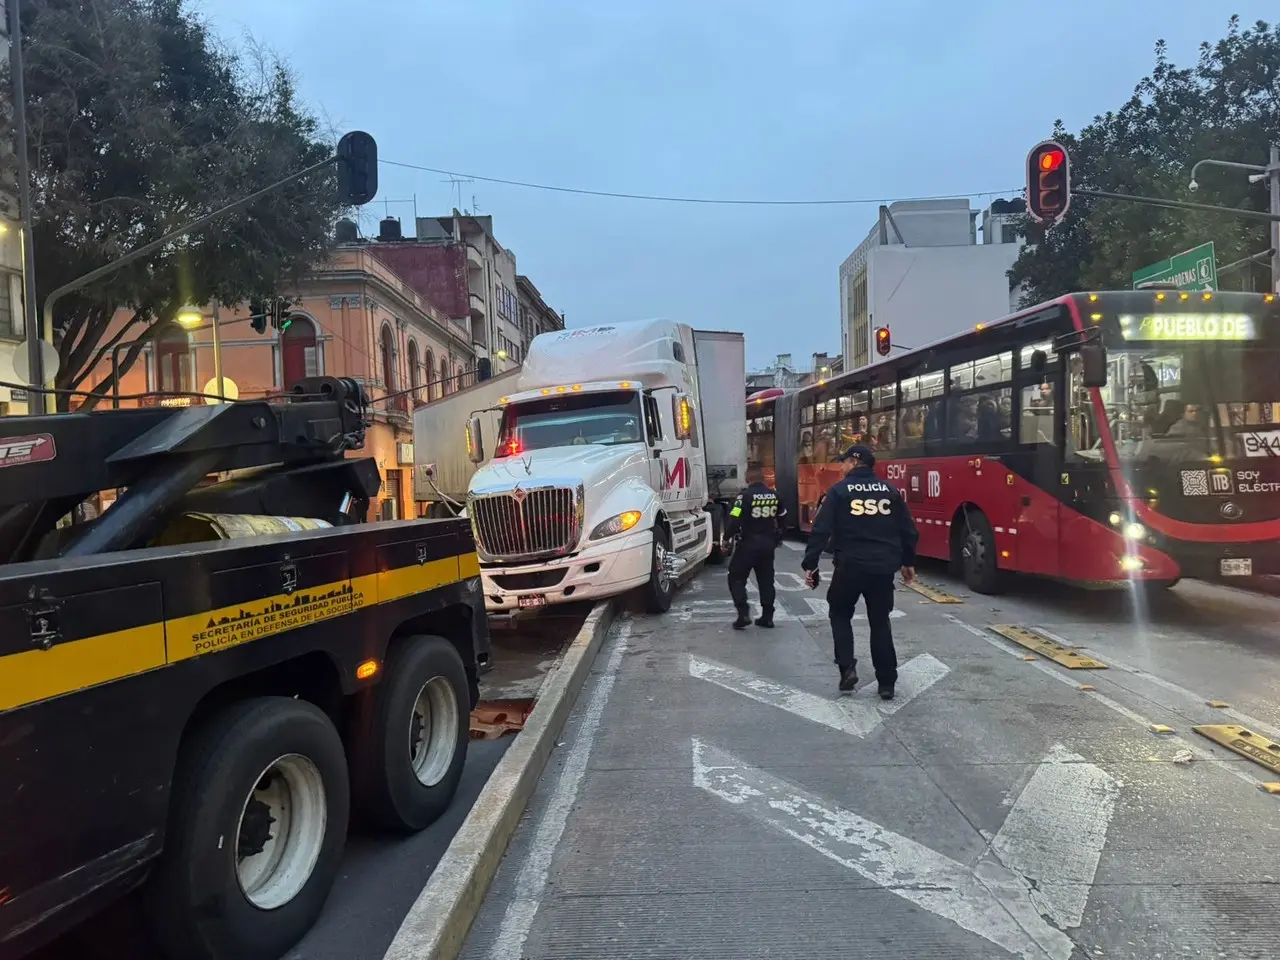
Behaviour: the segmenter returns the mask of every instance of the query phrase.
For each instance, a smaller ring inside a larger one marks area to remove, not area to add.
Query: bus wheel
[[[995,594],[1000,592],[1004,585],[1005,575],[998,567],[994,533],[988,520],[981,511],[973,510],[966,513],[959,544],[959,562],[964,581],[969,588],[980,594]]]
[[[665,613],[671,607],[676,585],[675,580],[668,570],[667,557],[671,547],[670,535],[664,525],[656,524],[653,529],[653,539],[651,573],[650,581],[642,588],[644,596],[646,611],[653,614]]]
[[[315,924],[335,879],[346,837],[349,807],[348,773],[341,737],[325,713],[309,702],[279,697],[260,697],[234,704],[211,717],[183,747],[175,775],[164,848],[144,892],[147,917],[165,954],[195,960],[274,960],[288,951]]]
[[[383,829],[417,832],[437,820],[451,803],[462,775],[469,741],[469,685],[464,663],[454,645],[441,636],[407,636],[396,643],[385,661],[381,683],[362,692],[357,703],[352,758],[352,786],[361,815]]]

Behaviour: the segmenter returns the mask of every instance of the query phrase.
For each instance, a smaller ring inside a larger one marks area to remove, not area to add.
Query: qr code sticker
[[[1182,492],[1184,496],[1209,496],[1208,470],[1182,470],[1181,475]]]

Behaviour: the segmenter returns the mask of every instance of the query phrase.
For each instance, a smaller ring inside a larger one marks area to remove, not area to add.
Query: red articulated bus
[[[764,469],[801,531],[809,531],[820,495],[844,473],[835,456],[854,442],[865,442],[877,452],[876,473],[902,490],[920,530],[920,555],[950,561],[975,592],[997,593],[1009,571],[1040,575],[1092,586],[1170,587],[1184,576],[1211,579],[1280,573],[1280,297],[1264,294],[1142,290],[1073,294],[795,392],[748,401],[749,460]]]

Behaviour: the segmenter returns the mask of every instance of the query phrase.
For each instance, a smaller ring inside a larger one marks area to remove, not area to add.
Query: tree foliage
[[[1155,43],[1155,67],[1120,108],[1099,116],[1073,136],[1057,121],[1053,133],[1071,155],[1073,186],[1153,197],[1265,211],[1269,208],[1266,183],[1251,185],[1243,171],[1202,166],[1197,191],[1189,191],[1191,168],[1202,158],[1266,165],[1270,143],[1280,143],[1280,27],[1260,21],[1245,30],[1233,15],[1223,40],[1201,44],[1196,65],[1182,68],[1170,61],[1164,40]],[[1073,198],[1067,218],[1046,232],[1027,217],[1021,225],[1029,242],[1009,273],[1011,282],[1026,285],[1025,306],[1074,290],[1129,288],[1132,271],[1212,239],[1220,267],[1270,248],[1267,223],[1219,214],[1167,209],[1118,201]],[[1267,274],[1263,269],[1233,271],[1220,278],[1222,288],[1248,288]]]
[[[332,145],[319,135],[319,123],[298,104],[291,72],[281,61],[254,49],[245,54],[226,50],[183,0],[28,0],[24,5],[24,47],[38,303],[52,290],[199,217],[332,155]],[[55,384],[62,389],[92,390],[89,406],[109,390],[109,379],[87,386],[100,361],[109,360],[118,344],[121,373],[135,363],[145,345],[170,328],[177,310],[185,304],[238,303],[252,295],[269,294],[320,257],[338,210],[330,170],[297,182],[60,301],[53,321],[61,365]],[[111,327],[112,316],[120,309],[132,314],[123,328]]]

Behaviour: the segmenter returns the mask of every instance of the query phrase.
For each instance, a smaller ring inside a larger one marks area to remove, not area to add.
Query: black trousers
[[[730,558],[728,573],[728,586],[735,606],[740,612],[748,609],[746,586],[748,576],[754,572],[764,614],[769,615],[774,611],[776,597],[775,586],[774,557],[776,545],[773,541],[760,542],[741,541]]]
[[[852,620],[859,599],[864,598],[869,626],[870,650],[877,680],[880,685],[895,685],[897,677],[897,660],[892,635],[890,615],[894,607],[894,574],[867,574],[838,565],[832,575],[827,595],[836,664],[843,668],[856,665]]]

